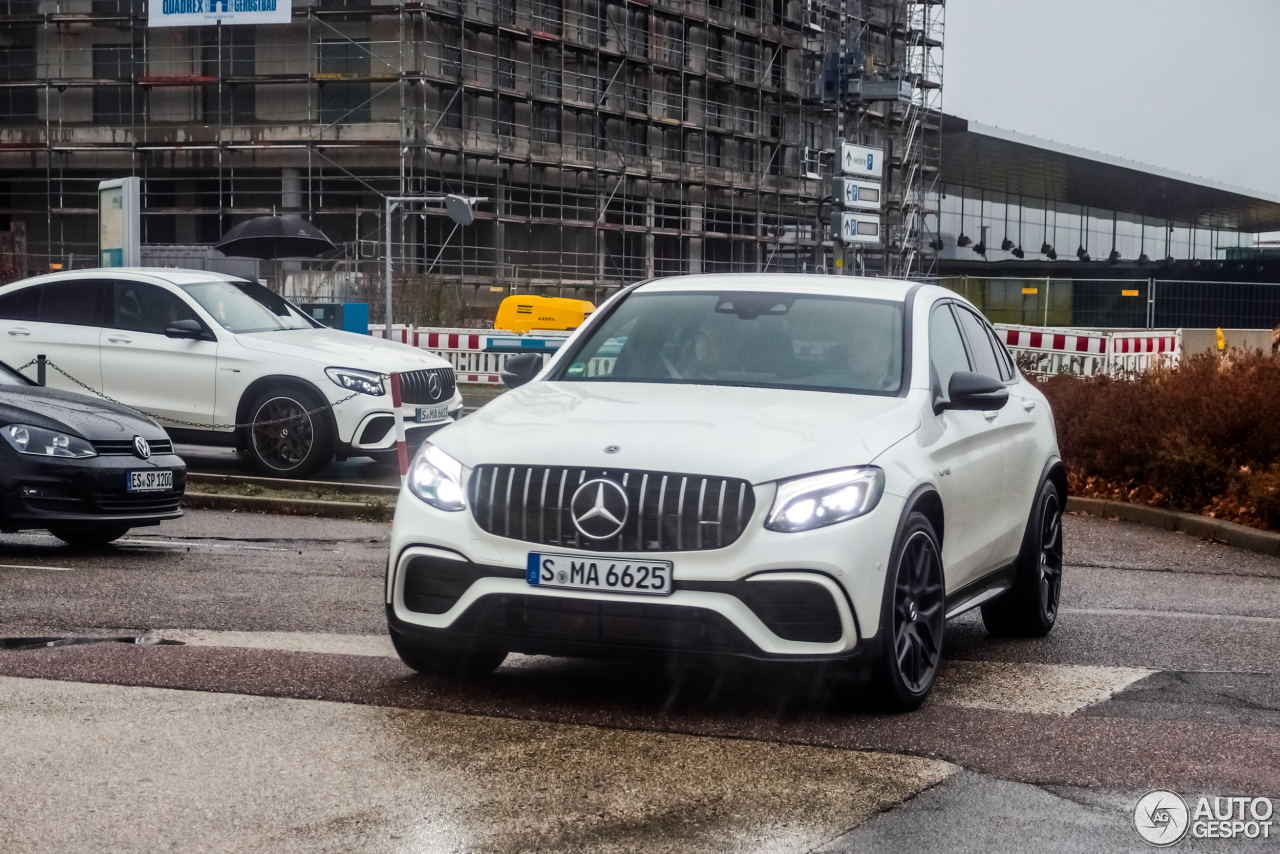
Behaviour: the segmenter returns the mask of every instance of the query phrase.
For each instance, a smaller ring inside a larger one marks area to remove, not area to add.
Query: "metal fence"
[[[1280,283],[1260,282],[1227,282],[1155,279],[1027,278],[956,276],[939,278],[937,283],[958,293],[976,305],[992,322],[1033,326],[1147,329],[1180,328],[1211,328],[1262,329],[1280,326]]]

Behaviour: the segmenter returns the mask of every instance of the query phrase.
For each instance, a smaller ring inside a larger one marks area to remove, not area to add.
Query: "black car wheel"
[[[293,388],[283,388],[270,391],[257,397],[248,410],[250,425],[247,429],[247,449],[257,468],[267,475],[293,477],[308,477],[329,464],[334,457],[335,439],[331,418],[324,409],[325,402],[317,399],[313,393]]]
[[[497,669],[507,657],[507,652],[454,648],[412,643],[398,636],[393,632],[391,636],[396,651],[404,664],[423,675],[459,679],[474,678],[486,675]]]
[[[1015,569],[1016,575],[1013,587],[1001,597],[982,606],[983,622],[992,635],[1016,637],[1044,637],[1053,629],[1059,609],[1063,562],[1062,503],[1057,485],[1047,479],[1038,497]]]
[[[945,601],[943,570],[937,536],[928,518],[921,513],[912,513],[908,518],[890,567],[881,627],[884,638],[877,676],[878,700],[891,711],[910,711],[921,705],[932,687],[942,660],[944,631]]]
[[[83,548],[100,547],[115,541],[122,537],[130,530],[129,526],[116,525],[108,526],[78,525],[74,527],[54,527],[49,529],[51,534],[71,546]]]

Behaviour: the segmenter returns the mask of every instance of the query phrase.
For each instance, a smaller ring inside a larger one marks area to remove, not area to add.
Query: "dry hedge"
[[[1257,351],[1232,351],[1225,360],[1212,352],[1186,357],[1177,368],[1160,369],[1126,378],[1055,376],[1040,385],[1052,404],[1060,444],[1074,494],[1139,502],[1200,513],[1265,528],[1280,528],[1280,358]]]

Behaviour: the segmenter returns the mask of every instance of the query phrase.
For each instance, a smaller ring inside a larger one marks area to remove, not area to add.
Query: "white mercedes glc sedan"
[[[512,358],[506,376],[515,390],[432,437],[417,453],[397,504],[385,592],[390,634],[404,662],[423,673],[463,675],[488,672],[509,652],[577,656],[658,656],[697,660],[724,656],[826,664],[829,673],[874,677],[885,705],[902,711],[920,705],[933,684],[944,648],[944,620],[980,605],[987,630],[999,635],[1044,636],[1059,612],[1065,479],[1047,400],[1020,373],[988,323],[969,303],[941,287],[888,280],[784,275],[702,275],[652,281],[625,289],[604,305],[544,367],[533,354]]]
[[[305,477],[325,467],[333,458],[394,452],[397,431],[387,375],[399,371],[410,445],[456,419],[463,405],[448,361],[410,346],[322,327],[268,288],[241,278],[203,271],[162,268],[110,268],[38,276],[0,288],[0,360],[18,367],[43,354],[52,364],[46,372],[48,386],[115,399],[161,422],[175,442],[234,446],[248,453],[260,471],[273,476]]]

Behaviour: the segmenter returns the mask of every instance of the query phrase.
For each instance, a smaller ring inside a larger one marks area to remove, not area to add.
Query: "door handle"
[[[30,335],[30,331],[28,329],[20,328],[12,328],[8,330],[8,334],[12,336],[26,336]]]
[[[1036,401],[1028,399],[1024,399],[1023,403],[1023,407],[1024,411],[1029,412],[1033,411],[1036,406]]]
[[[132,339],[126,336],[112,335],[114,336],[109,336],[107,340],[112,343],[132,343]]]
[[[994,421],[999,415],[999,411],[991,411],[989,412],[984,412],[983,417],[989,422]]]

